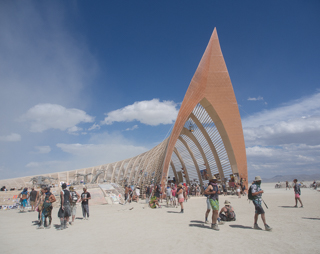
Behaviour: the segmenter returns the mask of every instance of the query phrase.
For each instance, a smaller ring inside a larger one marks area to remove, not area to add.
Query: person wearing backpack
[[[262,180],[260,176],[256,176],[254,181],[252,185],[250,186],[249,190],[248,197],[253,203],[255,207],[254,224],[254,229],[262,230],[261,229],[257,224],[258,218],[258,216],[261,215],[261,218],[264,224],[266,232],[267,231],[271,231],[272,229],[266,222],[264,208],[263,210],[261,202],[262,200],[262,195],[264,192],[261,188],[261,182]]]
[[[80,199],[80,195],[75,191],[73,186],[70,186],[69,189],[71,197],[70,207],[71,211],[72,221],[68,223],[71,225],[73,225],[76,214],[76,207],[77,209],[76,205],[79,199]]]

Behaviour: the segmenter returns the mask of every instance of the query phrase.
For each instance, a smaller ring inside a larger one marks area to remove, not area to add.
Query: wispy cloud
[[[0,136],[0,141],[11,142],[21,141],[21,136],[19,134],[15,133],[11,133],[11,134],[3,136]]]
[[[277,108],[260,112],[249,117],[244,118],[242,122],[244,127],[258,127],[261,125],[268,125],[273,124],[291,119],[295,119],[308,116],[320,116],[320,93],[318,92],[311,96],[292,101],[284,105]]]
[[[35,153],[44,154],[49,153],[51,150],[50,146],[37,146],[34,148],[38,151]]]
[[[175,120],[178,113],[177,104],[172,101],[166,101],[160,102],[159,99],[155,99],[148,101],[140,101],[133,104],[117,110],[107,113],[105,119],[100,123],[109,125],[115,122],[125,122],[138,121],[144,124],[149,125],[155,126],[161,124],[172,124]]]
[[[100,125],[99,125],[95,123],[96,124],[93,124],[89,129],[88,127],[88,131],[95,130],[99,130],[100,129]]]
[[[259,96],[258,97],[254,98],[256,97],[250,97],[246,100],[251,101],[255,101],[264,100],[263,97]]]
[[[138,125],[135,125],[130,128],[127,128],[126,131],[130,131],[134,130],[138,128]]]

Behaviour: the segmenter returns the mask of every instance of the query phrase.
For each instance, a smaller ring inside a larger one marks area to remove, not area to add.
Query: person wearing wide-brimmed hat
[[[223,221],[234,221],[236,220],[236,216],[233,208],[228,200],[225,200],[224,204],[225,206],[221,208],[219,215],[220,219]]]
[[[212,221],[211,228],[215,230],[219,230],[219,228],[217,222],[219,211],[219,197],[220,191],[217,185],[217,181],[216,177],[214,177],[209,180],[209,184],[204,193],[206,195],[208,195],[207,200],[208,198],[208,202],[211,207],[212,211]]]
[[[253,199],[252,200],[255,207],[254,225],[254,229],[258,229],[261,230],[257,223],[258,219],[259,214],[260,215],[265,227],[265,230],[270,231],[273,229],[266,223],[264,208],[263,210],[261,202],[262,200],[262,195],[264,192],[261,188],[261,182],[262,180],[260,176],[256,176],[253,184],[250,186]]]

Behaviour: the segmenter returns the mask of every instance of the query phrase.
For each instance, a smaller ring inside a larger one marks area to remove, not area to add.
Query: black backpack
[[[248,193],[248,198],[249,200],[253,200],[254,199],[252,193],[252,184],[249,188]]]

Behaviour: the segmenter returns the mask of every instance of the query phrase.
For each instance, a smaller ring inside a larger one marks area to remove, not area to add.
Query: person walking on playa
[[[227,190],[226,183],[224,182],[222,182],[222,188],[224,196],[228,195],[227,194]]]
[[[303,208],[303,206],[302,202],[300,198],[301,192],[299,184],[296,182],[299,180],[295,179],[294,180],[294,186],[293,190],[294,188],[295,198],[295,206],[293,207],[297,207],[297,202],[299,201],[301,205],[300,207]]]
[[[177,190],[175,186],[173,186],[172,189],[172,201],[173,199],[172,203],[173,201],[173,205],[176,209],[177,207],[178,201],[176,195]]]
[[[212,211],[212,221],[211,228],[218,231],[219,229],[217,222],[219,211],[219,196],[218,196],[220,193],[219,189],[217,185],[217,181],[216,177],[213,177],[213,178],[209,180],[209,184],[204,193],[206,194],[204,195],[208,195],[209,204],[210,204]]]
[[[22,192],[19,195],[20,200],[21,204],[20,202],[20,207],[21,211],[25,211],[26,206],[27,208],[28,203],[27,201],[29,197],[28,188],[24,188]]]
[[[53,209],[52,205],[56,200],[55,196],[50,192],[50,188],[49,187],[45,187],[45,195],[43,204],[43,208],[41,216],[42,216],[41,220],[42,220],[44,226],[48,229],[51,227],[52,219],[52,209]],[[49,224],[47,224],[47,217],[48,219]]]
[[[240,194],[241,190],[240,188],[241,188],[239,183],[236,183],[236,189],[238,197],[239,198],[241,198],[241,192]]]
[[[287,180],[286,182],[286,190],[289,188],[290,191],[290,186]]]
[[[169,204],[172,205],[172,190],[170,184],[168,184],[166,190],[166,204],[168,208]]]
[[[37,229],[43,229],[44,222],[42,217],[43,205],[46,195],[46,188],[44,185],[39,192],[38,194],[37,201],[36,209],[38,212],[38,217],[39,225],[38,225]]]
[[[183,205],[184,199],[184,190],[182,184],[179,184],[178,186],[177,193],[176,193],[178,196],[178,201],[181,207],[181,213],[184,213],[184,209]]]
[[[138,186],[136,186],[135,191],[135,196],[134,194],[135,198],[135,200],[138,204],[139,201],[140,193],[140,187]]]
[[[70,186],[69,189],[71,197],[70,207],[72,219],[72,221],[68,223],[71,225],[73,225],[75,219],[77,206],[76,206],[78,201],[80,200],[80,195],[75,191],[73,186]]]
[[[34,212],[35,210],[35,206],[38,193],[34,188],[35,187],[32,187],[32,191],[30,193],[30,199],[31,211]]]
[[[86,220],[86,219],[89,220],[89,201],[91,198],[91,196],[89,192],[88,192],[86,187],[83,188],[83,193],[81,195],[81,202],[83,203],[81,203],[83,215],[83,219]]]
[[[58,216],[60,219],[61,224],[60,229],[61,230],[65,229],[67,228],[67,224],[69,221],[69,217],[71,216],[71,212],[70,203],[72,201],[71,196],[69,190],[66,189],[67,187],[66,183],[63,183],[62,186],[62,191],[60,192],[61,206],[58,212]]]
[[[250,187],[252,196],[252,200],[255,207],[254,224],[254,229],[262,230],[261,229],[257,224],[258,218],[258,216],[261,215],[261,218],[264,224],[266,232],[267,231],[271,231],[272,229],[266,222],[264,209],[262,207],[261,203],[262,199],[262,195],[264,192],[261,188],[261,182],[262,180],[260,176],[256,176],[254,181],[252,185]]]

